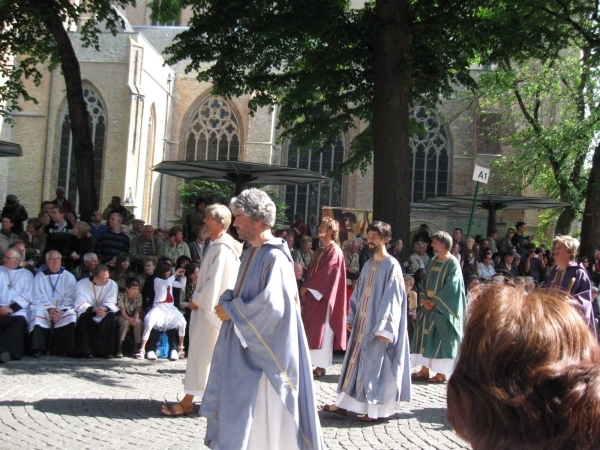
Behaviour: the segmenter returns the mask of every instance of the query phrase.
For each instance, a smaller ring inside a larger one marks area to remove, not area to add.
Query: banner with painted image
[[[366,229],[373,220],[372,211],[340,207],[322,207],[322,217],[331,217],[338,221],[340,228],[339,244],[343,247],[347,240],[359,237],[366,237]]]

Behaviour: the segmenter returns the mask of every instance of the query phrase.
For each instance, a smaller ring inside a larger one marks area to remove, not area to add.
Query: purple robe
[[[558,289],[570,295],[572,304],[577,308],[587,323],[588,327],[595,337],[597,336],[593,311],[591,283],[586,269],[576,261],[571,261],[561,279],[557,278],[559,270],[558,266],[552,267],[548,276],[545,282],[545,287],[550,288]],[[569,290],[572,280],[573,284]]]

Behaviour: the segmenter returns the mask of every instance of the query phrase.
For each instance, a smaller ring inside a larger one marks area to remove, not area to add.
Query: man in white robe
[[[275,220],[275,206],[266,193],[256,189],[248,189],[232,200],[232,208],[238,236],[246,240],[251,247],[244,253],[234,290],[225,291],[214,311],[223,322],[215,348],[208,382],[199,413],[208,419],[205,443],[209,448],[228,449],[283,449],[290,450],[302,448],[320,449],[324,447],[319,421],[316,412],[308,346],[302,329],[297,288],[293,268],[293,262],[286,243],[282,239],[273,237],[271,230]]]
[[[76,339],[75,348],[75,354],[89,359],[95,355],[111,359],[118,350],[117,327],[117,318],[116,313],[120,310],[117,306],[118,287],[115,281],[109,279],[109,268],[104,265],[98,265],[93,270],[93,277],[89,279],[81,279],[76,286],[76,295],[75,308],[78,318],[75,335]]]
[[[21,267],[23,256],[17,249],[12,248],[6,251],[4,258],[4,265],[0,267],[0,362],[5,363],[13,359],[21,359],[23,355],[27,326],[29,320],[31,287],[33,283],[33,275],[27,270]]]
[[[74,304],[76,296],[76,279],[71,273],[61,267],[62,256],[58,251],[52,250],[46,254],[45,259],[47,269],[38,273],[34,279],[31,300],[31,317],[29,327],[31,342],[32,357],[39,358],[46,350],[52,354],[66,354],[74,351],[75,333],[75,327],[77,316],[74,310]]]
[[[192,413],[194,397],[202,397],[207,384],[213,352],[221,326],[221,322],[213,310],[218,303],[220,297],[226,290],[234,287],[238,272],[243,245],[231,237],[227,232],[231,223],[231,211],[223,205],[215,204],[206,208],[204,222],[208,228],[210,243],[207,253],[203,257],[203,261],[192,300],[188,306],[192,309],[189,327],[189,347],[184,387],[185,396],[179,403],[172,407],[164,404],[161,411],[164,415],[173,416]]]

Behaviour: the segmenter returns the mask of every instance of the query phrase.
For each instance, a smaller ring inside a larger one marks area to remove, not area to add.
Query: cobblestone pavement
[[[175,418],[161,417],[158,412],[162,403],[175,401],[183,396],[182,383],[186,361],[138,361],[128,358],[117,360],[81,360],[44,356],[37,360],[29,358],[0,365],[0,448],[59,448],[63,449],[136,448],[169,449],[202,448],[206,422],[197,415]],[[449,429],[445,415],[445,385],[434,385],[416,382],[413,386],[413,402],[400,403],[396,415],[388,421],[373,425],[360,423],[355,416],[319,412],[326,446],[331,449],[453,449],[470,447]],[[333,402],[342,358],[336,355],[335,364],[324,377],[317,379],[316,390],[318,404]]]

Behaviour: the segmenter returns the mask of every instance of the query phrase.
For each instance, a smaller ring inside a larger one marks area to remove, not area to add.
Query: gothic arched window
[[[410,137],[410,144],[412,160],[411,169],[411,180],[412,202],[418,202],[425,198],[448,194],[449,182],[449,155],[450,147],[447,133],[440,117],[432,110],[424,106],[418,106],[410,111],[410,117],[418,121],[425,129],[425,135],[415,135]]]
[[[322,206],[341,206],[342,198],[342,175],[338,174],[332,181],[300,186],[286,186],[285,202],[288,207],[286,214],[288,220],[292,223],[295,212],[303,215],[303,219],[307,224],[309,215],[314,214],[319,217]],[[286,145],[287,155],[287,166],[310,170],[326,176],[344,162],[345,149],[341,138],[334,145],[326,146],[322,151],[312,150],[305,152],[299,152],[294,148],[293,141],[288,141]]]
[[[100,196],[105,135],[106,127],[106,119],[105,110],[98,96],[91,87],[84,85],[83,88],[84,98],[86,103],[89,116],[89,123],[92,140],[94,147],[94,182],[97,194]],[[68,108],[66,107],[62,115],[60,149],[58,178],[58,182],[57,186],[63,186],[67,193],[66,197],[72,201],[76,201],[76,209],[78,209],[77,178],[76,179],[75,156],[72,150],[72,140],[71,125]]]
[[[235,161],[239,160],[240,144],[240,132],[238,122],[232,110],[226,101],[220,97],[211,96],[202,104],[194,114],[186,132],[186,161],[205,160],[230,160]]]

